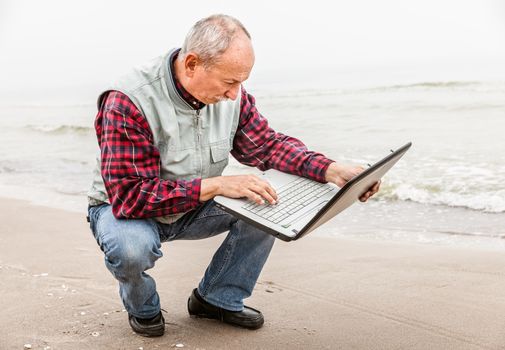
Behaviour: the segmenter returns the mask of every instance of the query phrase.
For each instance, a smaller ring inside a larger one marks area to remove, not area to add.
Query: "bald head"
[[[212,104],[228,99],[235,100],[238,96],[241,84],[248,78],[254,64],[254,53],[249,34],[240,22],[232,17],[224,15],[214,15],[197,22],[190,31],[175,63],[175,72],[177,77],[187,91],[200,101],[206,104]]]
[[[179,55],[179,59],[184,60],[185,56],[192,53],[198,56],[202,64],[207,67],[215,64],[226,51],[233,45],[239,48],[252,51],[252,47],[250,34],[245,28],[240,21],[233,17],[227,15],[217,14],[205,18],[198,21],[190,30],[185,39]]]

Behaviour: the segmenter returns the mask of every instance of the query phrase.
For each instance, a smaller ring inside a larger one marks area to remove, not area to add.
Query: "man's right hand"
[[[220,176],[211,178],[203,179],[201,183],[200,200],[202,202],[208,201],[217,195],[233,198],[247,198],[259,204],[265,204],[264,199],[271,204],[275,204],[278,198],[276,193],[269,183],[254,175],[237,175],[235,176]]]

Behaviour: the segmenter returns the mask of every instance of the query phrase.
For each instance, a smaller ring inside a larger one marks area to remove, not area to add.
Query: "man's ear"
[[[184,62],[185,72],[187,77],[193,77],[196,69],[199,63],[199,59],[197,55],[193,53],[189,52],[185,57]]]

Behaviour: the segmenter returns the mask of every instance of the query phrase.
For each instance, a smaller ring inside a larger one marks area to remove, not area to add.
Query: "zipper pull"
[[[198,144],[200,144],[201,133],[200,128],[200,111],[198,108],[196,111],[196,128]]]
[[[194,115],[195,126],[198,131],[199,127],[199,110],[196,110],[195,117]]]

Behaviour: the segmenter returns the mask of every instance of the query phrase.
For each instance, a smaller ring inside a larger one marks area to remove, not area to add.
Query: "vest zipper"
[[[196,110],[196,119],[197,135],[198,145],[200,145],[200,139],[201,135],[200,128],[200,110]]]
[[[200,151],[200,174],[203,178],[203,159],[202,161],[203,152],[201,142],[201,129],[200,120],[201,122],[200,115],[200,111],[198,108],[196,111],[196,121],[197,141],[197,146]]]

